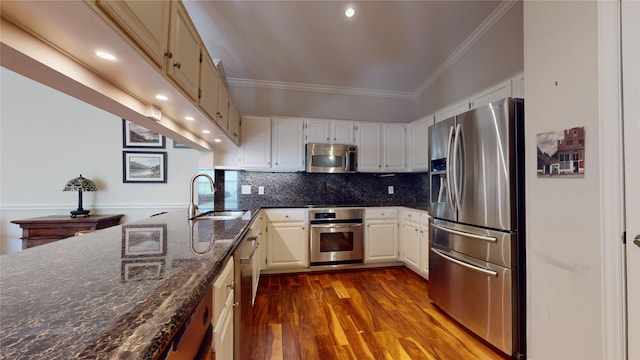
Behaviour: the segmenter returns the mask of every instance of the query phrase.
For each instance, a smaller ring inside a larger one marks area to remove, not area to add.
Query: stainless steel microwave
[[[324,144],[306,144],[306,171],[310,173],[351,173],[356,172],[357,166],[357,155],[356,146],[352,145]]]

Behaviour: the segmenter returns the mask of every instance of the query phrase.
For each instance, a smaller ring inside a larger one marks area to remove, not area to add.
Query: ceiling
[[[508,1],[451,0],[441,1],[243,1],[183,0],[185,5],[210,55],[221,60],[230,87],[235,85],[281,88],[289,86],[298,90],[343,93],[352,91],[363,94],[414,100],[431,81],[502,14]],[[70,69],[76,65],[58,61],[54,72],[49,68],[53,60],[39,50],[32,50],[44,60],[37,69],[28,57],[12,56],[5,50],[0,57],[3,66],[71,95],[157,131],[170,130],[166,135],[201,149],[211,149],[216,138],[223,138],[222,148],[233,147],[222,131],[153,67],[145,66],[146,60],[82,1],[5,1],[1,3],[3,17],[46,40],[73,61],[83,65],[90,73]],[[96,49],[108,49],[116,52],[119,61],[110,64],[94,55]],[[162,109],[163,124],[157,124],[144,116],[151,105]],[[108,98],[96,95],[108,93],[104,86],[125,89]],[[353,5],[357,14],[352,19],[343,16],[347,5]],[[99,77],[91,89],[82,86],[87,77]],[[160,103],[154,98],[157,93],[168,93],[170,100]],[[31,52],[30,45],[20,46],[19,42],[14,45],[21,51]],[[58,72],[62,72],[71,80],[65,85]],[[195,121],[184,121],[185,116],[195,117]],[[104,106],[105,103],[125,106]]]
[[[257,82],[262,86],[288,84],[307,85],[312,91],[313,87],[362,90],[415,97],[425,83],[438,69],[483,23],[503,1],[355,1],[218,1],[188,0],[184,3],[206,47],[213,58],[221,59],[229,81]],[[343,14],[348,5],[355,7],[356,15],[349,19]]]

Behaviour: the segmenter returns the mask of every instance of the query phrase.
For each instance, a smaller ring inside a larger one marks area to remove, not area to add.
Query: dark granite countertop
[[[260,208],[305,207],[310,205],[264,206],[251,206],[242,219],[187,221],[186,211],[177,211],[71,238],[0,257],[0,359],[68,359],[72,358],[93,359],[151,359],[159,356],[174,334],[220,271],[223,264],[244,234],[253,217]],[[368,204],[333,204],[320,207],[343,206],[364,207],[380,205]],[[408,206],[420,210],[422,206]]]
[[[224,260],[228,258],[249,224],[255,208],[240,219],[187,221],[186,211],[177,211],[71,238],[0,257],[0,359],[46,359],[94,358],[105,359],[124,358],[151,359],[158,356],[221,269]]]

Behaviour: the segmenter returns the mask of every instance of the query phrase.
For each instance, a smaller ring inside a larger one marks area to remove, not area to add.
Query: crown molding
[[[413,92],[407,92],[385,91],[360,88],[354,88],[331,86],[310,84],[283,82],[273,81],[257,80],[238,78],[227,78],[229,86],[262,88],[283,90],[300,91],[315,92],[335,94],[345,95],[368,96],[403,99],[410,100],[415,100],[415,96]]]
[[[449,56],[416,90],[413,95],[415,100],[451,67],[490,29],[517,3],[517,1],[509,0],[505,0],[473,31],[457,49],[452,52]]]

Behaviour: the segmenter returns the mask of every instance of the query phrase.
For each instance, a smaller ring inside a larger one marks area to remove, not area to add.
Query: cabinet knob
[[[168,57],[170,60],[173,56],[171,51],[168,51],[164,53],[164,56]]]
[[[329,139],[331,138],[326,138],[327,141],[331,140]]]
[[[181,68],[181,63],[179,62],[177,62],[173,64],[173,66],[179,69]]]
[[[229,282],[226,286],[228,288],[233,290],[235,285],[234,281],[233,280]]]

